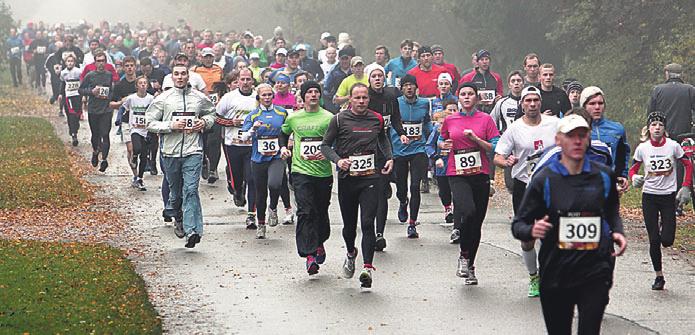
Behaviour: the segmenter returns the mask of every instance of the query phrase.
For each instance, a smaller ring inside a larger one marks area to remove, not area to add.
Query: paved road
[[[183,248],[184,241],[176,238],[170,225],[165,225],[161,218],[160,176],[145,175],[148,191],[142,192],[130,188],[124,146],[114,134],[110,166],[105,174],[98,173],[88,178],[93,182],[106,187],[103,194],[124,204],[121,209],[131,218],[132,229],[139,237],[137,241],[125,240],[124,245],[138,244],[143,252],[133,257],[148,286],[154,303],[163,316],[165,329],[170,333],[257,334],[395,334],[452,333],[497,334],[503,333],[530,334],[544,333],[539,300],[526,297],[527,276],[519,254],[520,248],[509,232],[510,207],[508,194],[496,194],[483,227],[483,242],[476,262],[479,286],[466,286],[455,274],[458,246],[447,244],[449,229],[441,226],[441,208],[435,194],[424,195],[419,227],[420,239],[410,240],[405,237],[405,226],[395,221],[396,200],[392,198],[389,224],[386,231],[388,248],[375,256],[374,287],[370,290],[360,289],[358,280],[341,278],[341,266],[345,252],[341,235],[341,223],[334,186],[331,210],[332,231],[327,246],[328,259],[317,276],[307,277],[302,259],[296,255],[293,226],[269,227],[267,240],[256,240],[254,231],[245,230],[243,213],[234,207],[221,179],[213,187],[203,183],[200,187],[206,226],[202,242],[194,249]],[[667,291],[655,292],[649,290],[653,276],[645,242],[630,236],[628,253],[618,261],[615,282],[603,327],[605,334],[691,334],[695,332],[695,269],[677,257],[667,256],[664,261],[667,277]],[[85,120],[80,135],[79,152],[89,159],[88,126]],[[57,122],[58,133],[67,141],[64,122]]]

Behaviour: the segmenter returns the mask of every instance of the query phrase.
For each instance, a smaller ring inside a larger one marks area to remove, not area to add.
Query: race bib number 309
[[[594,250],[598,248],[601,235],[601,216],[580,216],[576,212],[573,216],[568,216],[560,217],[559,222],[558,248],[566,250]]]

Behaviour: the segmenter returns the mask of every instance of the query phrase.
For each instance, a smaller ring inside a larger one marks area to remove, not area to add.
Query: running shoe
[[[91,160],[91,164],[93,167],[97,167],[98,165],[98,157],[99,153],[97,152],[93,152],[92,155]]]
[[[117,128],[116,135],[120,135],[124,134],[122,132],[122,127],[118,126],[120,127]]]
[[[168,215],[167,216],[167,212],[168,211],[164,210],[162,212],[162,217],[163,217],[165,222],[172,222],[172,217]]]
[[[386,240],[383,236],[383,234],[377,234],[376,237],[375,246],[375,250],[378,251],[383,251],[386,247],[387,245]]]
[[[231,188],[231,184],[228,184],[228,190],[232,195],[235,206],[240,207],[244,207],[246,204],[246,200],[243,193],[242,194],[238,194]]]
[[[183,222],[180,220],[175,220],[174,228],[174,232],[177,237],[180,238],[184,238],[186,234],[185,234],[183,226]]]
[[[129,165],[131,169],[136,169],[138,165],[138,160],[137,156],[133,155],[133,156],[129,162]]]
[[[410,238],[419,238],[419,235],[416,229],[416,225],[414,224],[409,224],[407,230],[407,237]]]
[[[287,208],[285,211],[285,216],[282,223],[284,225],[290,225],[294,224],[294,221],[295,215],[292,208]]]
[[[468,278],[470,273],[469,272],[468,260],[462,256],[460,256],[458,260],[458,263],[456,275],[463,278]]]
[[[490,188],[489,197],[493,197],[496,192],[496,190],[493,184],[490,184]]]
[[[323,244],[319,246],[316,251],[316,261],[318,264],[322,264],[325,262],[326,258],[326,253]]]
[[[210,175],[208,179],[208,183],[210,184],[214,184],[219,178],[218,173],[216,170],[212,170],[211,172],[210,170]]]
[[[200,242],[201,238],[200,235],[195,232],[188,236],[187,242],[185,245],[186,248],[194,248],[196,244]]]
[[[141,191],[146,191],[146,188],[142,179],[140,178],[138,178],[137,182],[136,180],[138,190]]]
[[[465,278],[464,284],[467,285],[478,285],[478,280],[475,274],[475,269],[474,267],[470,267],[468,270],[469,274],[467,278]]]
[[[266,237],[266,225],[264,224],[259,224],[256,230],[256,238],[259,239],[265,239]]]
[[[156,163],[152,162],[154,163],[151,163],[149,173],[150,171],[150,175],[158,175],[158,170],[156,166]]]
[[[445,210],[445,222],[448,223],[453,223],[453,211],[451,207],[446,207]]]
[[[540,294],[539,289],[539,276],[536,272],[536,274],[530,275],[529,281],[528,292],[528,297],[539,297]]]
[[[405,223],[408,219],[408,210],[407,212],[408,206],[408,201],[406,201],[400,203],[398,213],[398,218],[401,223]]]
[[[108,167],[108,162],[106,160],[102,160],[100,164],[99,171],[101,172],[105,172]]]
[[[279,222],[278,221],[277,209],[269,209],[268,212],[268,225],[272,227],[273,227],[277,226]]]
[[[254,230],[257,229],[256,220],[256,216],[252,214],[248,214],[248,215],[245,221],[246,225],[246,229],[250,230]]]
[[[139,188],[138,182],[136,177],[135,176],[131,182],[131,187],[137,189]]]
[[[657,276],[652,286],[652,290],[664,290],[665,282],[664,276]]]
[[[311,275],[317,274],[319,270],[319,265],[314,256],[310,255],[306,257],[306,266],[308,274]]]
[[[372,269],[369,267],[365,266],[362,270],[359,276],[359,280],[362,288],[371,288],[372,286]]]
[[[459,243],[460,236],[460,232],[459,229],[453,228],[450,237],[450,244],[455,244]]]
[[[206,156],[203,160],[201,172],[201,178],[205,180],[206,180],[209,178],[210,172],[208,166],[209,168],[209,161],[207,157]]]
[[[72,146],[78,146],[79,143],[76,135],[73,135],[72,138]]]
[[[347,255],[343,265],[343,274],[345,278],[351,278],[354,276],[355,268],[355,261],[358,254],[358,250],[356,247],[354,253],[352,256],[349,252]]]

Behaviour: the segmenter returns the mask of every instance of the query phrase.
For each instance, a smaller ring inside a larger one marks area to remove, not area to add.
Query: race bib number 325
[[[351,160],[350,171],[350,176],[361,176],[372,175],[376,173],[376,168],[375,163],[374,154],[357,154],[349,157],[350,162]]]

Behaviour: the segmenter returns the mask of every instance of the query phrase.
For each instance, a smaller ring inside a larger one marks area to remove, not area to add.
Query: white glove
[[[645,179],[646,178],[642,175],[636,174],[632,176],[632,183],[633,187],[637,188],[641,188],[643,186]]]
[[[681,187],[676,196],[676,199],[678,203],[679,207],[685,205],[689,204],[692,198],[691,190],[687,187]]]

